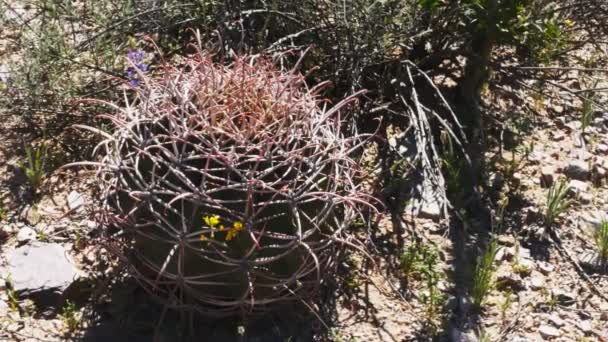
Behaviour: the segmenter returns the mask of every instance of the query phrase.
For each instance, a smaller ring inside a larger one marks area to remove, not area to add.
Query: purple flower
[[[129,50],[127,57],[133,66],[127,69],[127,75],[129,80],[129,84],[134,87],[138,86],[141,83],[138,77],[137,69],[142,72],[146,72],[149,70],[149,66],[144,62],[145,54],[143,50],[138,49],[136,50]]]

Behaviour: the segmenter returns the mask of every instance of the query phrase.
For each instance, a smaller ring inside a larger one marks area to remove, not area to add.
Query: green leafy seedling
[[[482,255],[478,257],[474,273],[473,280],[472,291],[471,289],[472,302],[475,308],[480,308],[487,295],[493,287],[493,279],[494,269],[493,264],[499,249],[498,244],[496,240],[491,240]]]
[[[601,266],[605,268],[608,264],[608,221],[603,220],[600,225],[594,233],[594,239],[597,250],[599,257],[599,261]]]
[[[42,183],[42,181],[45,175],[47,152],[47,149],[44,145],[38,148],[34,148],[27,146],[26,149],[26,156],[27,158],[26,163],[21,163],[21,167],[34,191],[37,191]]]
[[[544,217],[546,226],[550,226],[554,224],[557,217],[563,212],[567,209],[571,202],[570,200],[566,198],[568,191],[568,186],[565,180],[562,179],[554,184],[549,190],[547,197],[545,213]]]

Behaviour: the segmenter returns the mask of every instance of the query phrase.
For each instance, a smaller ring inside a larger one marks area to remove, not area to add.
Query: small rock
[[[85,203],[85,199],[83,195],[75,191],[71,191],[68,195],[67,199],[67,203],[68,207],[70,210],[74,210],[78,208],[83,206]]]
[[[591,225],[594,227],[598,227],[601,225],[602,221],[606,219],[606,215],[604,212],[597,210],[599,211],[595,211],[587,212],[581,216],[581,220],[584,221],[585,225]]]
[[[22,322],[11,322],[5,329],[5,331],[12,333],[15,333],[24,328],[24,323]]]
[[[12,287],[19,294],[24,296],[37,295],[44,295],[48,293],[61,295],[79,276],[79,272],[74,263],[69,257],[67,252],[60,244],[50,243],[34,242],[34,243],[20,247],[8,253],[8,264]]]
[[[593,328],[590,320],[581,320],[583,321],[579,321],[578,324],[577,323],[579,329],[586,334],[591,333],[593,330]]]
[[[528,154],[528,161],[529,161],[533,164],[538,164],[541,160],[545,159],[543,153],[535,150]]]
[[[421,218],[426,218],[434,220],[436,220],[440,219],[441,215],[441,209],[439,203],[435,202],[428,202],[424,201],[420,209],[420,213],[419,213]]]
[[[579,194],[579,198],[582,204],[590,204],[593,200],[594,196],[592,194],[584,192]]]
[[[89,230],[93,230],[97,227],[97,223],[95,221],[91,220],[87,220],[86,222],[86,226]]]
[[[576,295],[572,293],[562,289],[557,288],[559,289],[552,289],[552,296],[556,298],[560,304],[568,306],[574,304],[575,302]]]
[[[573,179],[568,184],[568,192],[572,195],[580,195],[588,190],[588,184],[585,182],[579,180]]]
[[[18,230],[14,224],[6,224],[2,226],[1,230],[5,233],[4,234],[9,235],[13,234],[18,231]],[[1,232],[0,235],[3,234]]]
[[[551,132],[552,140],[556,141],[560,141],[564,140],[565,136],[565,135],[562,131],[559,130]]]
[[[519,291],[525,289],[524,283],[520,275],[506,268],[501,268],[497,271],[496,276],[497,280],[496,284],[499,289],[504,289],[509,288],[515,291]]]
[[[538,265],[538,269],[545,275],[547,275],[553,272],[554,270],[554,266],[547,262],[542,262],[542,261],[537,264]]]
[[[532,260],[528,258],[520,258],[518,261],[518,263],[522,271],[521,273],[525,275],[529,275],[532,269],[533,270],[535,267],[535,262]],[[523,271],[523,270],[527,270],[528,271]]]
[[[35,240],[37,235],[36,231],[32,228],[27,226],[25,226],[18,231],[17,236],[17,241],[22,244],[26,242],[31,240]]]
[[[530,281],[530,285],[533,290],[539,290],[545,287],[545,280],[543,275],[535,271],[534,271],[531,277]]]
[[[561,105],[557,104],[553,104],[552,107],[554,111],[558,114],[559,114],[563,113],[564,109],[565,108]]]
[[[595,148],[596,153],[601,154],[607,154],[608,152],[608,145],[604,144],[597,144]]]
[[[500,235],[498,238],[498,243],[503,246],[514,246],[516,242],[515,238],[511,235]]]
[[[555,327],[559,328],[565,325],[565,321],[562,319],[556,314],[552,314],[548,319],[550,323],[552,323]]]
[[[538,331],[543,338],[545,339],[549,339],[560,336],[560,331],[557,329],[551,326],[547,325],[541,325]]]
[[[545,166],[541,168],[541,185],[546,187],[550,187],[553,184],[555,176],[555,168],[551,166]]]
[[[572,160],[568,165],[563,168],[563,173],[570,178],[578,180],[588,180],[590,173],[590,169],[588,163],[582,160]]]
[[[582,127],[582,125],[581,121],[577,121],[579,120],[575,121],[571,121],[566,124],[566,126],[570,128],[571,130],[576,132],[577,131]]]
[[[608,173],[604,167],[596,167],[595,169],[595,173],[596,177],[595,178],[599,181],[605,179]]]
[[[501,248],[498,250],[496,260],[500,261],[504,260],[508,260],[509,261],[513,259],[515,255],[515,248],[511,247],[507,247],[505,248]]]
[[[527,338],[522,336],[516,336],[507,341],[512,342],[527,342],[531,340]]]

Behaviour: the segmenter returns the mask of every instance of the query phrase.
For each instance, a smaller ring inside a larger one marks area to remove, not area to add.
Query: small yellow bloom
[[[227,232],[226,237],[226,241],[230,241],[231,240],[236,236],[237,232],[236,230],[231,230]]]
[[[204,223],[211,227],[213,227],[217,226],[220,222],[219,216],[218,215],[214,215],[212,216],[207,216],[203,217],[203,219]]]
[[[199,238],[200,241],[206,241],[209,239],[203,234],[201,234]]]
[[[569,19],[565,19],[564,22],[564,24],[568,27],[573,27],[574,25],[573,21]]]
[[[224,225],[220,225],[219,228],[220,231],[222,231],[226,228],[225,227]]]
[[[241,222],[237,221],[236,220],[233,224],[234,229],[237,231],[239,231],[243,229],[243,224]]]

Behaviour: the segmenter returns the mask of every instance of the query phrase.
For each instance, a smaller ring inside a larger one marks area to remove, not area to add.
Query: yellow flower
[[[230,230],[229,232],[228,230],[226,237],[226,241],[230,241],[231,240],[236,236],[237,232],[236,230]]]
[[[573,27],[574,25],[573,21],[569,19],[565,19],[564,22],[564,24],[568,27]]]
[[[239,221],[235,221],[233,224],[234,229],[237,231],[239,231],[243,229],[243,224]]]
[[[209,239],[203,234],[201,234],[199,238],[200,241],[206,241]]]
[[[222,231],[226,228],[225,227],[224,225],[220,225],[219,228],[220,231]]]
[[[220,223],[220,220],[218,215],[214,215],[212,216],[204,216],[203,219],[204,223],[211,227],[214,227]]]

